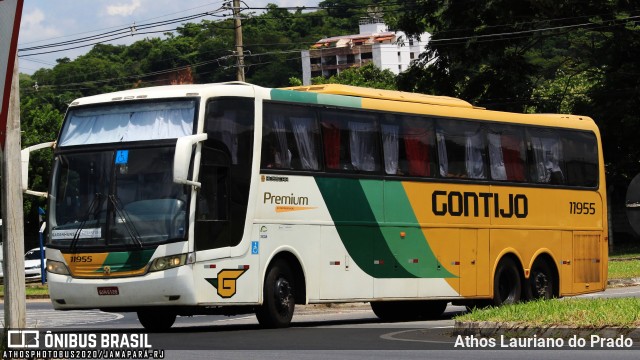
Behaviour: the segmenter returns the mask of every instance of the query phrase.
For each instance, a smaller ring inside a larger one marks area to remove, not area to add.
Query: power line
[[[60,49],[42,52],[27,54],[20,54],[19,57],[25,57],[52,53],[71,50],[117,40],[131,36],[138,35],[143,35],[164,32],[174,31],[178,28],[158,30],[156,31],[140,32],[139,30],[149,29],[165,25],[173,24],[212,15],[223,10],[223,8],[219,8],[213,12],[208,12],[192,15],[188,17],[177,18],[165,21],[138,25],[134,27],[130,27],[88,37],[62,42],[26,48],[19,49],[19,53],[24,52],[71,45],[82,44],[84,45],[71,46]],[[106,39],[99,41],[93,40]],[[95,42],[88,43],[90,40]]]
[[[110,27],[99,29],[91,30],[79,33],[44,39],[23,43],[25,45],[47,41],[57,39],[72,37],[79,35],[83,35],[116,28],[126,28],[130,26],[129,24],[121,24],[123,25],[118,25]],[[213,5],[209,2],[206,4],[202,5],[180,11],[142,20],[139,21],[143,22],[158,19],[172,15],[185,12],[204,7]],[[214,3],[221,3],[226,0],[217,0],[219,1],[214,1]]]

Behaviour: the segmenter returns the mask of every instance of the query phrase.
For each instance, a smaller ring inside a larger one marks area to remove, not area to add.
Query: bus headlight
[[[70,273],[66,265],[62,262],[51,260],[47,260],[46,263],[46,270],[51,273],[65,275],[70,275]]]
[[[181,266],[186,264],[190,264],[195,262],[195,257],[193,253],[189,254],[180,254],[167,256],[158,258],[153,261],[150,266],[149,269],[150,272],[161,271]]]

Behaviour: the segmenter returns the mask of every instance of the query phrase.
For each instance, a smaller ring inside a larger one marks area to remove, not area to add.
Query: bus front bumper
[[[60,310],[107,308],[134,308],[146,306],[165,306],[194,305],[196,301],[192,270],[191,266],[182,266],[174,269],[149,273],[142,276],[115,278],[104,278],[96,279],[90,278],[80,279],[65,275],[47,273],[50,297],[55,309]]]

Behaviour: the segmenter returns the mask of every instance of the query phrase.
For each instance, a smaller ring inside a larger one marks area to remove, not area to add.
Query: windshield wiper
[[[100,193],[96,193],[94,197],[87,210],[87,211],[79,225],[73,237],[72,241],[70,245],[70,251],[75,252],[76,247],[82,231],[86,223],[89,219],[90,215],[93,215],[94,218],[96,218],[96,214],[100,208],[102,203],[102,199],[103,195]],[[98,223],[99,226],[99,219],[97,219]]]
[[[133,222],[130,218],[127,212],[122,205],[119,199],[116,195],[109,195],[109,199],[113,205],[116,213],[120,218],[124,224],[130,236],[138,247],[142,248],[143,246],[139,233],[136,228]]]

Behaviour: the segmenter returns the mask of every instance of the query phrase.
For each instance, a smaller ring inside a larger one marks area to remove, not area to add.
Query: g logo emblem
[[[111,273],[111,267],[109,266],[104,266],[103,269],[105,275],[110,275]]]
[[[217,293],[220,297],[224,298],[228,298],[232,297],[236,294],[237,288],[237,279],[248,270],[244,269],[224,269],[219,272],[216,279],[205,279],[209,282],[217,289]]]

